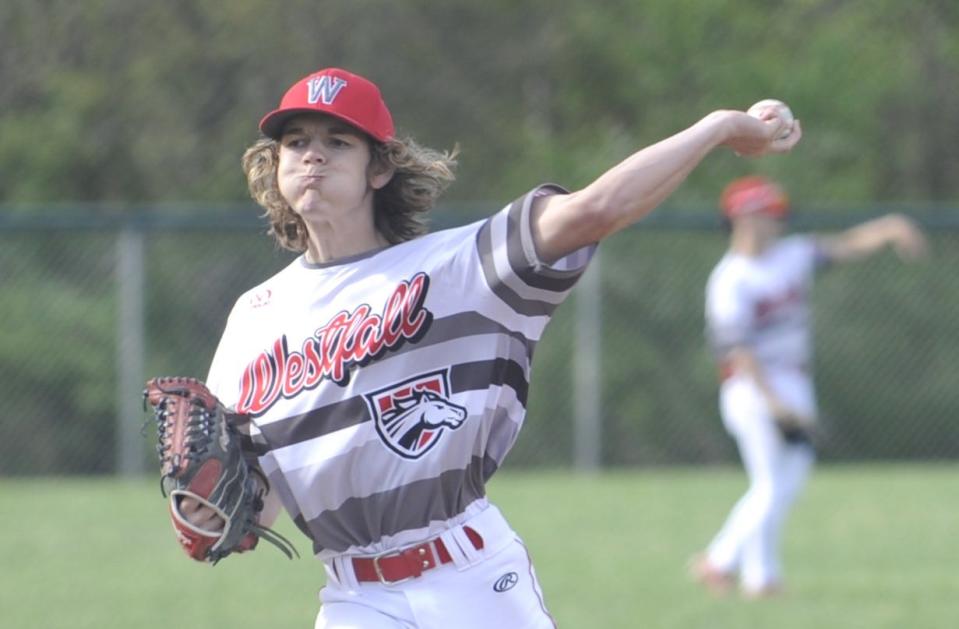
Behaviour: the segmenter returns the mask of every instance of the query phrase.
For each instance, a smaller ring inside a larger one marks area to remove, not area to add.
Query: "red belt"
[[[724,360],[719,363],[718,368],[718,375],[720,383],[724,382],[728,379],[737,374],[734,366],[731,361]],[[806,364],[794,365],[794,369],[804,372],[808,372]]]
[[[718,368],[718,376],[720,383],[724,382],[735,374],[735,370],[731,362],[732,361],[721,361]]]
[[[357,580],[361,582],[380,582],[386,585],[397,584],[420,576],[423,572],[444,564],[452,563],[452,558],[444,543],[440,538],[432,540],[416,546],[410,547],[398,552],[385,554],[376,557],[352,558],[352,565]],[[463,530],[476,550],[481,550],[484,546],[483,538],[473,529],[464,525]]]

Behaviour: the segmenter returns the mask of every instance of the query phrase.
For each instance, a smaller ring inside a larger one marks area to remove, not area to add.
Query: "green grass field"
[[[819,468],[789,521],[785,547],[788,594],[780,599],[757,602],[713,598],[687,580],[684,565],[689,556],[706,543],[744,487],[744,477],[738,468],[688,468],[578,476],[563,472],[499,473],[489,492],[529,545],[551,609],[561,628],[810,629],[953,629],[959,625],[959,465],[922,466],[888,465]],[[156,480],[64,479],[0,480],[3,535],[0,539],[0,626],[11,629],[138,629],[312,628],[323,578],[322,565],[311,557],[290,562],[265,543],[258,552],[230,557],[215,568],[189,561],[175,543]],[[301,552],[308,550],[305,541],[284,517],[278,530],[294,538]]]

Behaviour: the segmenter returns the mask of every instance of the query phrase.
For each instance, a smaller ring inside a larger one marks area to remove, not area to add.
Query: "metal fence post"
[[[117,355],[116,428],[116,470],[119,475],[130,476],[143,473],[144,469],[140,423],[136,420],[143,415],[142,403],[138,393],[143,389],[145,312],[144,301],[144,235],[141,229],[128,225],[118,232],[116,247],[116,266],[115,275],[118,299]]]
[[[573,368],[574,424],[574,468],[580,471],[596,471],[601,465],[602,422],[601,417],[601,387],[600,383],[602,326],[601,315],[601,268],[600,251],[597,250],[589,267],[578,284],[574,293],[575,319]]]

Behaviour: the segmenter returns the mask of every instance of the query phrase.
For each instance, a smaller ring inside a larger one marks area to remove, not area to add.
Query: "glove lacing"
[[[155,410],[158,442],[156,448],[161,464],[161,468],[170,470],[160,477],[161,494],[168,498],[167,482],[173,479],[182,462],[182,455],[191,461],[198,460],[207,452],[216,432],[214,421],[215,413],[211,413],[200,399],[193,398],[189,400],[191,407],[184,437],[187,453],[168,454],[173,445],[167,433],[172,423],[167,420],[176,411],[169,408],[170,404],[176,404],[171,397],[162,400]],[[249,530],[259,537],[274,545],[290,559],[300,556],[292,542],[280,533],[259,524],[253,516],[247,522]],[[249,467],[261,482],[254,498],[253,509],[255,513],[261,512],[264,507],[263,496],[269,491],[269,482],[263,473],[255,467]],[[234,433],[235,427],[228,422],[224,422],[224,429]],[[215,556],[211,558],[214,566],[223,556]]]

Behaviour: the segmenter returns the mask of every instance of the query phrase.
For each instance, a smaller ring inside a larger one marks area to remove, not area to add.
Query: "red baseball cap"
[[[730,219],[753,214],[761,214],[780,219],[786,218],[789,210],[789,198],[781,187],[772,181],[760,176],[747,176],[731,182],[722,192],[720,203],[724,216]]]
[[[259,129],[267,137],[279,139],[284,125],[291,116],[307,113],[325,113],[336,117],[356,127],[382,142],[393,138],[395,132],[392,117],[376,85],[363,77],[338,68],[327,68],[304,77],[286,91],[278,108],[265,115],[259,123]]]

